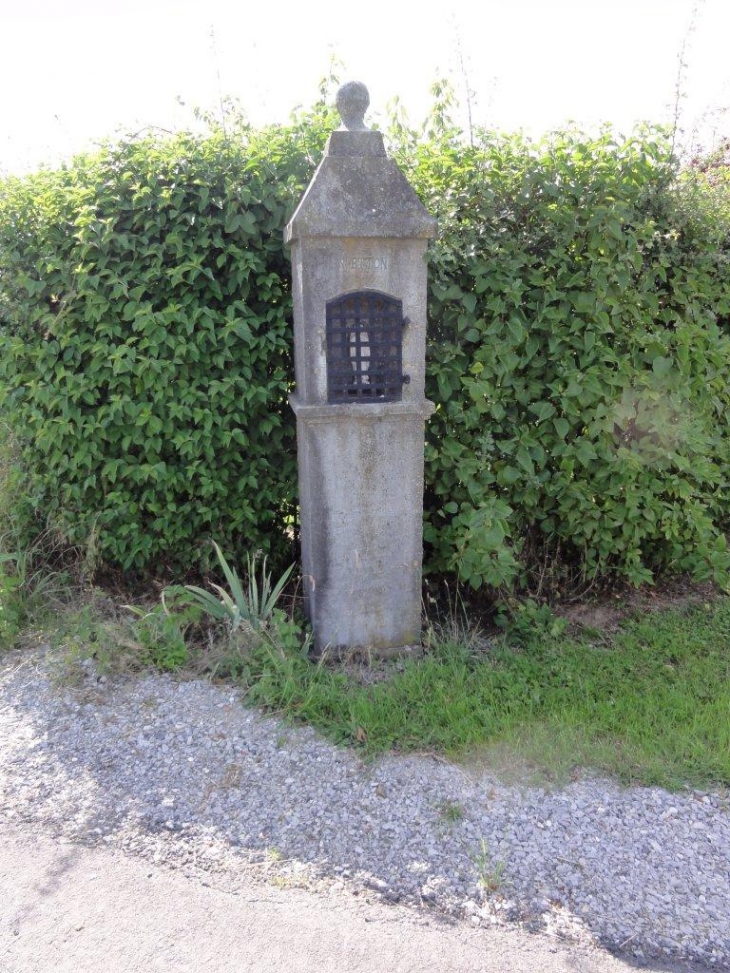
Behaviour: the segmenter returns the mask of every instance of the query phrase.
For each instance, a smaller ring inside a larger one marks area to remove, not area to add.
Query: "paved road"
[[[235,891],[217,889],[169,870],[102,848],[89,848],[33,835],[25,829],[3,827],[0,837],[0,973],[174,973],[311,972],[324,973],[546,973],[617,973],[635,968],[603,952],[573,949],[549,938],[504,929],[486,930],[420,917],[402,908],[360,903],[345,894],[326,896],[295,889],[279,889],[245,876]]]

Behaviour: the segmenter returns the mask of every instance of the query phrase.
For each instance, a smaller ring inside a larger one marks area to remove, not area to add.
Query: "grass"
[[[700,788],[730,785],[730,597],[690,609],[650,613],[630,621],[614,636],[553,637],[540,625],[530,637],[520,631],[521,645],[510,644],[509,635],[490,642],[452,631],[431,640],[423,657],[381,666],[373,679],[352,667],[310,661],[301,651],[301,631],[286,619],[256,639],[231,638],[229,633],[201,644],[186,638],[189,620],[153,608],[133,614],[99,591],[90,591],[85,602],[58,607],[50,642],[56,647],[68,680],[84,675],[79,663],[92,656],[100,673],[179,668],[226,677],[243,685],[249,702],[297,721],[309,723],[337,743],[351,745],[368,759],[385,752],[435,752],[488,769],[507,780],[562,783],[586,769],[613,776],[623,783]],[[23,615],[39,594],[44,603],[49,592],[30,584],[23,598]],[[445,823],[458,821],[460,807],[447,804],[440,810]],[[6,588],[3,600],[7,606],[20,590]]]
[[[23,542],[17,529],[14,501],[22,476],[17,457],[17,446],[7,425],[0,420],[0,652],[13,645],[24,630],[46,622],[63,604],[72,585],[72,566],[78,567],[78,553],[69,551],[49,529],[38,535],[30,546]]]
[[[495,892],[499,891],[503,883],[504,862],[493,860],[490,850],[486,841],[482,839],[480,843],[480,851],[475,860],[475,869],[478,883],[485,892]]]
[[[48,632],[49,642],[56,651],[56,659],[60,664],[56,669],[57,679],[67,684],[84,678],[82,662],[88,659],[93,660],[97,675],[119,675],[153,669],[168,671],[182,668],[189,660],[189,652],[184,639],[185,621],[171,618],[160,611],[140,609],[133,611],[117,604],[100,590],[92,588],[69,599],[69,604],[58,613],[53,628]]]
[[[449,800],[444,800],[439,807],[439,812],[444,821],[450,824],[456,824],[464,818],[465,812],[464,808],[460,803]]]
[[[152,667],[206,672],[240,682],[252,703],[315,727],[334,741],[356,747],[367,758],[386,752],[438,752],[463,761],[485,765],[502,776],[562,783],[585,768],[613,776],[623,783],[655,784],[670,788],[730,786],[730,597],[685,610],[650,613],[626,623],[616,635],[569,637],[530,614],[512,635],[489,642],[475,636],[463,618],[430,634],[423,657],[382,667],[374,680],[344,666],[310,661],[302,650],[303,632],[278,608],[260,632],[245,628],[216,637],[210,627],[206,644],[189,639],[196,619],[180,611],[167,612],[161,605],[129,611],[101,592],[86,592],[86,601],[65,598],[66,573],[47,573],[47,551],[10,552],[6,535],[0,571],[0,648],[16,643],[23,627],[48,623],[49,608],[56,616],[51,640],[78,675],[80,661],[93,657],[100,672],[125,672]],[[458,821],[459,807],[442,807],[445,822]]]
[[[330,667],[266,649],[255,652],[245,678],[253,702],[311,724],[339,743],[353,743],[371,757],[388,750],[441,752],[457,758],[530,767],[550,780],[564,781],[579,767],[613,775],[623,782],[672,787],[730,785],[730,599],[721,599],[710,605],[647,615],[631,622],[608,642],[577,638],[541,636],[514,648],[504,639],[481,653],[450,642],[435,646],[425,658],[405,664],[388,679],[367,686]]]
[[[71,588],[71,573],[60,566],[50,570],[48,564],[58,552],[51,549],[49,538],[41,537],[33,547],[14,551],[8,549],[7,538],[0,536],[0,651],[12,645],[25,629],[51,621],[53,614],[61,608]]]

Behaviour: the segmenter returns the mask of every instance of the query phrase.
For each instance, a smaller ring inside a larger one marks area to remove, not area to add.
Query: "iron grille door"
[[[328,403],[358,402],[393,402],[401,400],[404,377],[402,373],[402,346],[404,321],[402,311],[402,301],[377,291],[358,291],[336,298],[326,303],[326,350]]]

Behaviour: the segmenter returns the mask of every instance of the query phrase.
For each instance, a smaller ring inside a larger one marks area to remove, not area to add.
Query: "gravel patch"
[[[206,881],[233,886],[242,869],[258,869],[267,880],[283,887],[341,888],[354,894],[408,904],[458,918],[475,925],[519,921],[531,928],[583,943],[596,942],[642,961],[698,962],[719,969],[730,969],[730,802],[726,793],[669,793],[657,788],[620,788],[607,780],[583,779],[560,789],[505,785],[487,776],[429,757],[389,757],[366,765],[354,753],[333,747],[308,728],[294,728],[245,708],[234,689],[158,675],[100,683],[90,664],[76,687],[54,684],[52,659],[40,651],[0,659],[0,820],[27,823],[75,841],[105,844],[184,871],[206,872]]]

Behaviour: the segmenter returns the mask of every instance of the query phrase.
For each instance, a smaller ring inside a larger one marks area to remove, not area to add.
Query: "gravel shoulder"
[[[502,784],[487,775],[425,757],[392,757],[365,765],[352,752],[336,749],[307,728],[292,728],[243,707],[239,692],[201,680],[187,681],[156,675],[101,684],[90,667],[74,687],[55,685],[53,659],[41,650],[3,656],[0,663],[0,825],[6,835],[38,834],[123,855],[125,862],[145,863],[231,897],[244,880],[290,898],[315,892],[319,899],[406,916],[413,922],[452,923],[465,934],[489,934],[522,928],[593,956],[607,949],[633,964],[658,969],[695,965],[730,970],[730,803],[725,793],[670,794],[655,788],[620,788],[605,780],[585,779],[555,790]]]

